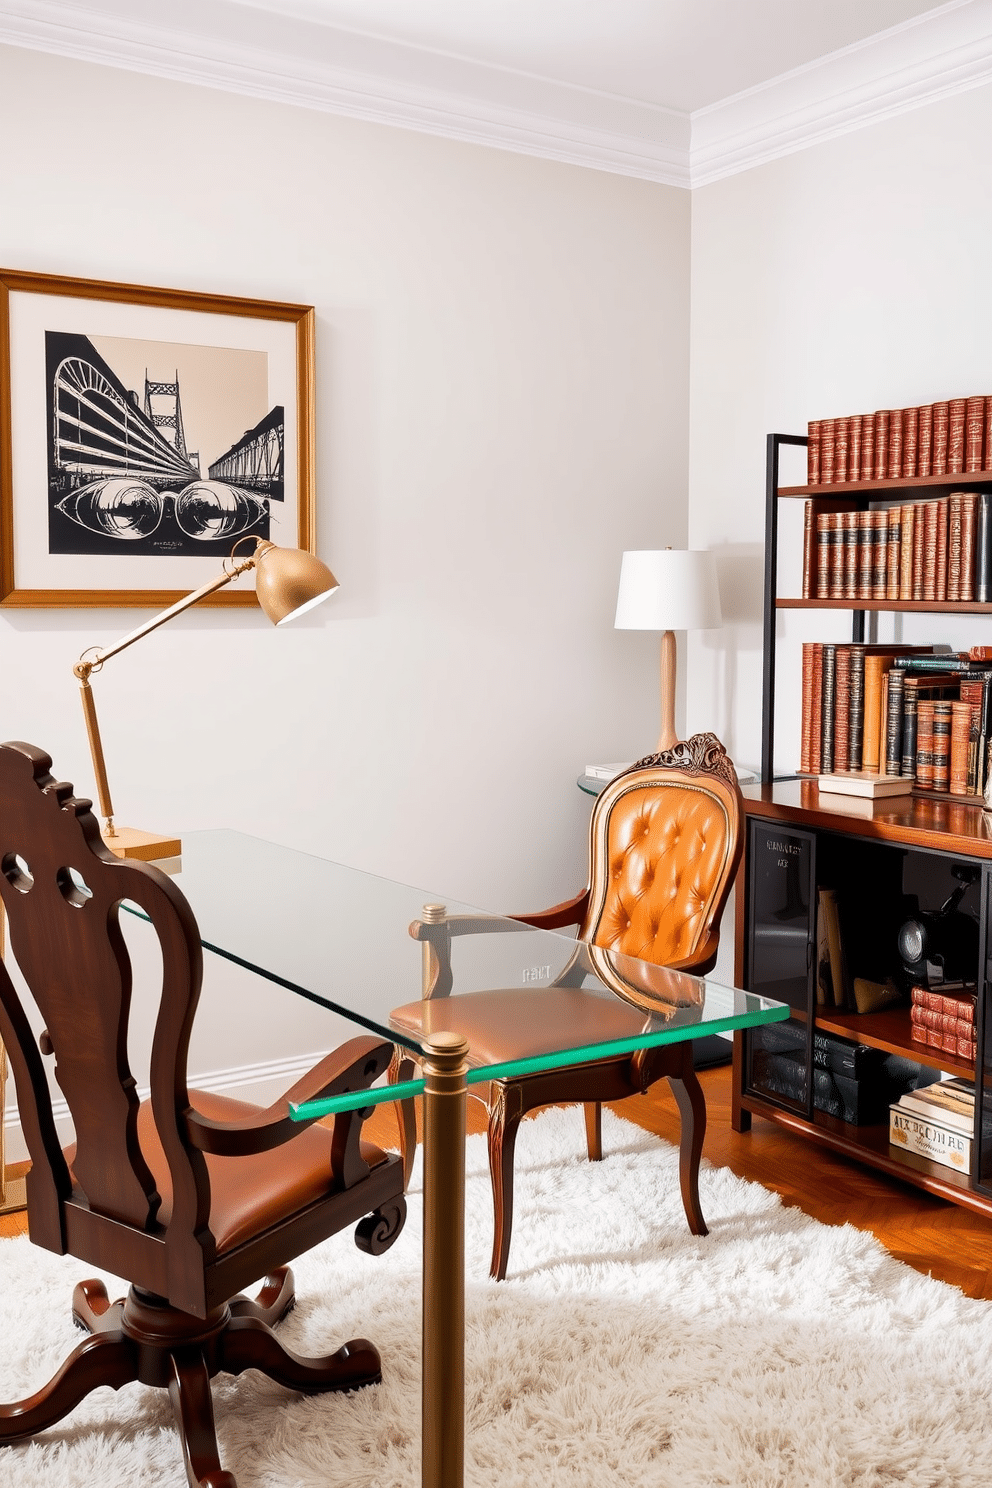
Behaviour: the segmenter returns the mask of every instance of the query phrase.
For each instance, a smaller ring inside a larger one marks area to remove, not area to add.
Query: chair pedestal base
[[[287,1388],[305,1393],[353,1389],[379,1381],[381,1374],[378,1350],[365,1339],[352,1340],[330,1355],[306,1360],[282,1345],[271,1329],[292,1307],[295,1297],[292,1273],[283,1266],[269,1276],[255,1300],[240,1295],[201,1321],[168,1305],[163,1299],[132,1287],[126,1299],[111,1304],[101,1281],[80,1282],[73,1293],[73,1318],[90,1336],[73,1351],[50,1382],[29,1399],[0,1407],[0,1445],[29,1437],[57,1423],[100,1384],[116,1389],[135,1381],[169,1390],[180,1435],[188,1479],[193,1488],[237,1488],[234,1476],[220,1467],[209,1381],[218,1372],[237,1374],[254,1367]]]

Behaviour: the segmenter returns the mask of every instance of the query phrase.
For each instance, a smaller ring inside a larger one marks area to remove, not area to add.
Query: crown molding
[[[146,0],[100,0],[88,6],[57,0],[0,0],[0,42],[95,63],[466,141],[684,187],[689,186],[689,115],[681,112],[327,26],[320,26],[215,0],[182,0],[169,6],[170,23],[162,21],[163,8]]]
[[[698,187],[992,81],[992,0],[954,0],[938,9],[692,114],[690,186]]]
[[[459,140],[683,187],[699,187],[992,80],[992,0],[953,0],[920,17],[703,109],[686,113],[346,30],[302,21],[219,0],[103,0],[0,0],[0,43]]]

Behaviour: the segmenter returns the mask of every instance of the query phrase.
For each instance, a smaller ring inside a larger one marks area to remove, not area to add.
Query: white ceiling
[[[241,6],[346,30],[679,111],[691,112],[935,9],[933,0],[234,0]]]
[[[954,0],[935,7],[922,0],[0,0],[0,42],[51,53],[683,186],[700,185],[992,80],[992,0]]]

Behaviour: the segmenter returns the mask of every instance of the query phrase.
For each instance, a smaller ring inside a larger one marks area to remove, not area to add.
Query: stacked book
[[[808,427],[807,481],[809,485],[892,480],[979,471],[992,468],[992,397],[980,395],[907,408],[812,421]]]
[[[890,1144],[965,1173],[970,1172],[975,1120],[975,1088],[973,1082],[953,1077],[905,1093],[890,1105]]]
[[[883,1121],[890,1102],[920,1079],[921,1066],[875,1048],[821,1032],[814,1033],[812,1079],[814,1108],[853,1124],[873,1124]],[[794,1101],[805,1102],[807,1085],[807,1030],[791,1021],[763,1027],[752,1043],[750,1082],[755,1088]]]
[[[831,502],[831,510],[822,510],[818,499],[805,502],[802,580],[802,598],[866,601],[988,602],[992,597],[992,492],[962,491],[935,499],[856,510],[853,502]]]
[[[951,1054],[960,1059],[974,1062],[976,1057],[976,1040],[975,1017],[977,994],[975,984],[947,983],[935,989],[914,985],[911,990],[911,1038],[915,1041]]]
[[[820,787],[878,795],[902,788],[981,798],[989,776],[992,753],[992,648],[977,646],[966,653],[940,652],[937,648],[878,644],[804,642],[802,649],[802,683],[800,773],[831,777]],[[887,791],[868,789],[876,778],[890,782]]]

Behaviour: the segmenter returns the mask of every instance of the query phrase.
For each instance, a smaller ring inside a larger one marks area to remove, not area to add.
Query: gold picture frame
[[[77,607],[165,607],[213,575],[237,541],[256,535],[313,553],[315,504],[314,309],[309,306],[0,269],[0,606],[18,608]],[[254,587],[226,589],[203,602],[220,606],[255,606]]]

